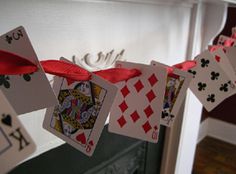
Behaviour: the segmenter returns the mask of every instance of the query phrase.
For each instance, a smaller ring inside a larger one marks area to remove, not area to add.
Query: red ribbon
[[[51,74],[58,76],[64,77],[71,80],[78,81],[86,81],[91,79],[91,74],[86,70],[74,64],[66,62],[67,61],[59,60],[46,60],[44,61],[40,61],[41,64],[45,72]]]
[[[88,71],[74,64],[61,60],[45,60],[47,61],[42,61],[40,62],[45,72],[51,74],[59,76],[66,78],[69,84],[73,83],[75,81],[86,81],[91,79],[91,73]],[[0,50],[0,74],[5,75],[13,75],[26,74],[34,72],[36,72],[38,68],[35,64],[20,56],[15,54]],[[115,83],[135,77],[140,75],[141,73],[139,70],[135,69],[113,68],[110,69],[93,72],[97,75],[113,83]]]
[[[112,68],[110,69],[97,71],[95,72],[94,73],[99,76],[102,77],[107,80],[113,83],[118,83],[116,82],[124,81],[137,76],[141,75],[141,72],[137,69],[133,69],[117,68]]]
[[[15,54],[7,52],[7,51],[0,50],[0,74],[2,75],[6,75],[27,74],[31,73],[36,72],[38,68],[35,64],[30,61]]]
[[[192,68],[196,66],[196,61],[190,60],[188,60],[181,63],[177,64],[176,64],[171,67],[167,67],[167,69],[168,75],[173,77],[175,75],[173,74],[174,68],[176,68],[183,71],[187,71]]]

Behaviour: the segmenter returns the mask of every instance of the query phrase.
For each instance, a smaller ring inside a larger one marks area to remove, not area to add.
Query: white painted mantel
[[[96,56],[99,51],[108,52],[113,49],[118,53],[125,48],[124,58],[129,61],[149,64],[152,59],[167,64],[172,65],[191,58],[197,54],[202,50],[221,28],[222,20],[225,13],[226,5],[219,0],[214,0],[214,4],[210,3],[199,2],[195,0],[87,0],[45,0],[41,1],[23,0],[0,0],[0,35],[20,25],[24,26],[31,40],[37,54],[40,60],[51,59],[58,59],[62,56],[70,59],[74,55],[79,58],[88,53]],[[188,174],[191,169],[193,155],[188,155],[184,152],[189,146],[188,138],[193,134],[191,141],[196,142],[200,117],[201,105],[191,93],[188,93],[184,115],[183,119],[182,131],[179,131],[180,142],[179,153],[172,153],[172,156],[178,156],[178,160],[176,168],[174,168],[176,174]],[[42,129],[42,123],[44,116],[45,110],[41,110],[19,116],[21,120],[37,144],[37,152],[33,155],[37,155],[63,143],[62,141],[46,131]],[[162,173],[168,173],[167,164],[163,164]],[[218,16],[210,15],[214,10],[219,10]],[[217,22],[213,22],[216,26],[211,25],[212,20],[216,17],[219,18]],[[189,166],[183,166],[183,160],[189,161]],[[194,154],[195,148],[193,143],[194,147],[190,147],[189,152]],[[190,132],[188,132],[192,124],[196,124],[195,128]],[[175,141],[177,148],[179,141]],[[174,132],[169,131],[169,135]],[[167,144],[167,149],[171,146]],[[190,120],[194,117],[194,121]]]

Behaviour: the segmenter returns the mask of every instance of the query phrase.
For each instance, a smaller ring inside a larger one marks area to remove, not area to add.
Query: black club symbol
[[[208,94],[207,101],[209,102],[213,102],[211,103],[215,102],[215,95],[214,94],[210,94],[209,96]]]
[[[210,61],[203,58],[202,60],[201,58],[201,67],[204,67],[202,68],[207,67],[208,67],[208,66],[210,62]]]
[[[227,92],[228,90],[228,83],[224,83],[226,84],[221,84],[220,91],[222,91]]]
[[[11,43],[13,39],[13,38],[7,35],[5,39],[10,45]]]
[[[207,87],[206,83],[199,82],[198,85],[198,90],[201,91],[205,90],[206,86]]]
[[[29,82],[31,79],[31,75],[34,73],[29,73],[31,74],[23,74],[23,77],[25,81]]]
[[[187,71],[193,75],[193,77],[195,77],[196,73],[197,72],[193,70],[189,70]]]
[[[2,85],[6,88],[10,88],[10,83],[8,81],[10,80],[9,76],[4,75],[0,75],[0,87]]]
[[[162,118],[165,118],[169,116],[169,115],[166,111],[162,111]]]
[[[211,73],[211,80],[218,80],[218,77],[219,79],[220,74],[213,71]]]

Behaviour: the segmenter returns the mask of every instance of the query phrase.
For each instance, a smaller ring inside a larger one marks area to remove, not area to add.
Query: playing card
[[[163,107],[161,120],[161,124],[167,126],[171,126],[173,123],[178,113],[182,103],[186,94],[187,89],[191,80],[192,80],[192,76],[190,73],[174,68],[173,67],[173,72],[168,74],[166,84],[164,102]],[[158,67],[168,68],[169,66],[159,63],[155,61],[152,61],[150,65]]]
[[[231,63],[227,55],[226,54],[226,48],[220,48],[216,50],[212,52],[211,51],[211,55],[212,53],[217,63],[227,75],[230,79],[232,82],[232,83],[236,84],[235,81],[236,83],[236,76],[235,71],[232,65],[232,61]],[[230,60],[234,61],[233,59]]]
[[[0,88],[3,92],[6,97],[17,114],[21,114],[29,112],[47,107],[52,106],[57,104],[57,100],[48,81],[35,53],[24,28],[23,27],[19,27],[5,34],[0,37],[0,50],[7,51],[16,54],[25,58],[36,64],[38,68],[37,72],[31,74],[13,75],[0,75]]]
[[[231,45],[229,46],[235,46],[236,44],[236,43],[235,39],[232,38],[227,36],[221,35],[218,40],[217,43],[217,45],[221,45],[225,46],[225,41],[230,40]]]
[[[230,63],[230,64],[232,67],[234,71],[233,75],[236,75],[236,58],[235,60],[236,54],[236,47],[226,47],[228,48],[224,48],[226,55]],[[234,82],[236,85],[236,80]]]
[[[165,68],[161,67],[157,68],[153,66],[146,65],[127,62],[116,61],[116,67],[128,68],[129,69],[136,68],[140,70],[142,74],[140,76],[129,79],[129,80],[116,83],[119,91],[116,97],[111,110],[109,124],[109,131],[115,133],[135,138],[152,142],[157,142],[163,105],[167,73]]]
[[[235,27],[233,28],[232,29],[232,36],[234,36],[235,38],[236,34],[235,36],[236,32],[236,27]]]
[[[36,147],[33,141],[23,126],[18,119],[16,114],[4,95],[0,89],[0,115],[1,119],[0,126],[0,174],[5,173],[12,169],[14,167],[20,162],[25,159],[31,154],[35,151]]]
[[[218,105],[224,100],[230,96],[235,93],[235,87],[231,80],[216,61],[214,55],[212,55],[209,51],[205,51],[199,55],[195,58],[196,63],[197,63],[195,67],[188,71],[194,75],[194,77],[190,84],[190,88],[192,91],[201,102],[208,111],[210,111],[216,107]]]
[[[45,118],[43,123],[43,127],[49,131],[65,141],[77,149],[89,156],[93,154],[101,133],[103,129],[104,125],[117,91],[117,89],[114,85],[103,79],[93,74],[92,75],[92,79],[89,81],[77,81],[70,84],[65,78],[59,77],[54,77],[54,82],[53,86],[58,97],[59,104],[58,106],[47,109]]]

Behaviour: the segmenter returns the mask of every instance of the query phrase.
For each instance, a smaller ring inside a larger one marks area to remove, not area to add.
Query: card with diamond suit
[[[139,69],[142,73],[140,76],[124,81],[115,84],[119,90],[112,107],[110,114],[109,127],[109,131],[115,133],[151,142],[158,143],[158,138],[161,115],[163,106],[163,102],[165,90],[167,74],[166,69],[161,67],[157,69],[157,68],[152,66],[141,64],[126,62],[118,61],[116,63],[116,67],[129,68],[127,69],[135,68]]]

